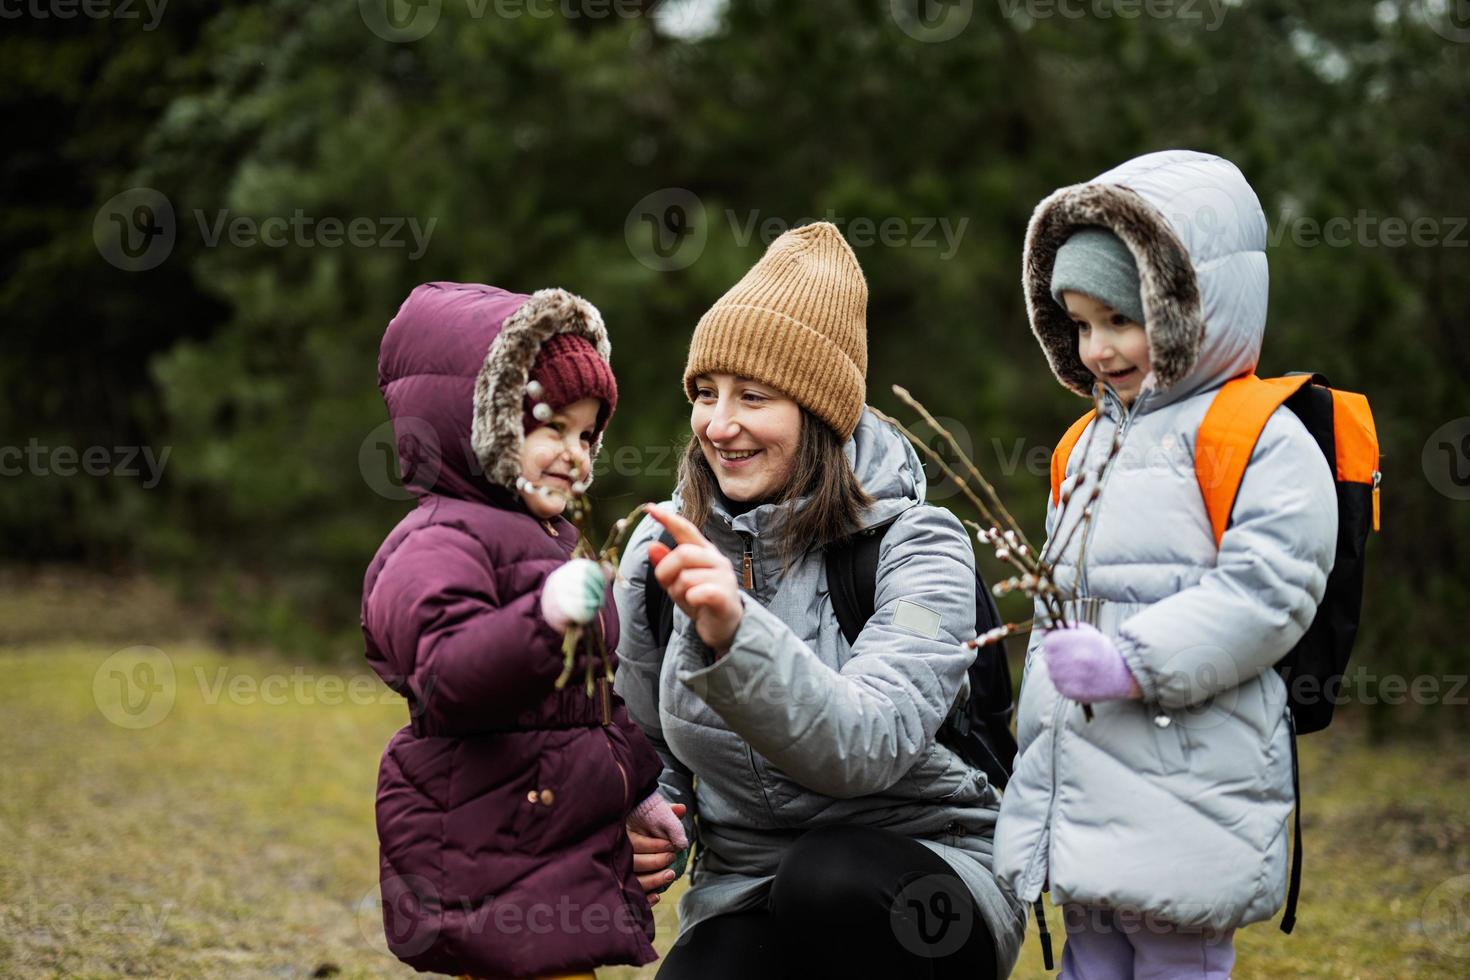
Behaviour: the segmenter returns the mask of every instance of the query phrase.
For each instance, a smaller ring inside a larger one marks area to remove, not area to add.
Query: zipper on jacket
[[[607,727],[611,722],[611,712],[610,697],[608,689],[609,685],[605,677],[598,679],[597,683],[599,694],[601,724]]]
[[[754,586],[752,540],[750,535],[745,533],[739,533],[743,543],[743,551],[741,568],[742,580],[742,587],[747,591],[754,591]]]
[[[1051,791],[1043,827],[1045,842],[1033,855],[1025,879],[1029,881],[1034,875],[1038,864],[1045,865],[1049,879],[1050,865],[1050,851],[1056,836],[1053,825],[1058,791],[1058,761],[1060,754],[1060,743],[1065,726],[1064,711],[1069,702],[1058,695],[1054,706],[1051,733]],[[1120,453],[1138,406],[1138,399],[1131,412],[1110,388],[1105,388],[1105,395],[1112,399],[1123,417],[1113,424],[1122,426],[1117,438]],[[1078,553],[1078,597],[1087,596],[1085,558],[1087,546],[1096,526],[1095,520],[1086,529]],[[1102,501],[1102,494],[1113,470],[1110,465],[1102,476],[1103,486],[1099,488],[1098,495],[1091,505],[1096,513]],[[1088,461],[1084,459],[1082,465],[1084,471]],[[1148,397],[1144,393],[1139,399]]]
[[[1049,878],[1050,868],[1050,851],[1055,838],[1053,823],[1058,787],[1058,759],[1060,755],[1060,739],[1065,722],[1063,716],[1067,701],[1058,695],[1053,709],[1051,775],[1051,792],[1043,828],[1045,838],[1044,849],[1039,848],[1037,854],[1033,855],[1031,874],[1027,875],[1028,880],[1034,872],[1035,866],[1039,859],[1046,868],[1045,878]]]
[[[541,522],[548,535],[554,538],[559,538],[560,534],[549,519],[542,519]]]
[[[1141,401],[1148,397],[1148,393],[1143,393],[1136,399],[1131,411],[1111,389],[1104,387],[1105,394],[1114,401],[1122,417],[1121,422],[1114,422],[1122,428],[1117,437],[1118,445],[1118,453],[1120,456],[1128,433],[1135,418]],[[1084,533],[1078,552],[1078,598],[1084,597],[1088,594],[1085,558],[1090,540],[1095,531],[1097,521],[1090,522]],[[1097,497],[1091,504],[1095,515],[1100,512],[1104,492],[1113,472],[1113,468],[1110,464],[1102,476],[1102,484],[1099,488]],[[1084,469],[1087,463],[1085,458],[1082,462]]]

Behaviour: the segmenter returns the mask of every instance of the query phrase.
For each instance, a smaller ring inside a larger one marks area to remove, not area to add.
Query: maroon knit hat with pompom
[[[582,336],[568,333],[556,333],[541,346],[529,375],[529,380],[540,383],[542,390],[539,398],[526,397],[523,412],[524,431],[528,433],[541,424],[532,414],[535,405],[540,401],[556,411],[589,396],[603,402],[596,421],[597,434],[604,429],[616,406],[618,393],[616,382],[610,364],[599,356],[594,346]]]

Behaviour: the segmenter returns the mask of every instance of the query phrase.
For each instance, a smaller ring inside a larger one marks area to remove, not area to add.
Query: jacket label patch
[[[893,624],[910,630],[933,639],[940,635],[941,618],[938,613],[908,599],[900,599],[897,604],[893,616]]]

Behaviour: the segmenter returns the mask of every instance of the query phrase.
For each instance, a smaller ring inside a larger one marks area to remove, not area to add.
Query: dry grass
[[[373,806],[376,765],[382,746],[404,718],[404,706],[367,675],[349,676],[263,658],[229,657],[199,646],[167,648],[176,691],[166,716],[146,729],[121,727],[115,691],[104,669],[99,696],[93,683],[114,647],[89,642],[0,647],[0,764],[5,787],[0,801],[0,973],[29,977],[116,976],[376,977],[414,975],[385,952],[377,916]],[[1346,725],[1304,741],[1309,854],[1300,925],[1290,938],[1266,924],[1242,935],[1239,977],[1395,977],[1470,974],[1464,888],[1448,906],[1425,901],[1437,886],[1470,885],[1470,752],[1458,745],[1405,743],[1370,748],[1357,725]],[[1042,977],[1033,937],[1015,976]],[[659,906],[660,946],[672,940],[674,902]],[[602,970],[603,979],[653,975],[653,971]],[[285,694],[260,685],[272,676]]]

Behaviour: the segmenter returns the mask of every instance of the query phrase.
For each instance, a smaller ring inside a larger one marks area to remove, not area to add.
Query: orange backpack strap
[[[1096,416],[1096,410],[1090,410],[1070,426],[1055,448],[1051,460],[1050,472],[1051,478],[1051,494],[1053,506],[1059,504],[1061,485],[1065,477],[1067,464],[1072,451],[1088,426]]]
[[[1336,457],[1336,477],[1339,482],[1365,483],[1371,485],[1372,515],[1371,527],[1374,532],[1380,531],[1380,455],[1375,423],[1366,397],[1361,394],[1333,389],[1333,414]]]
[[[1312,379],[1306,374],[1267,379],[1248,374],[1226,383],[1217,394],[1199,427],[1195,449],[1195,470],[1217,545],[1223,538],[1245,470],[1264,427],[1274,411]]]

